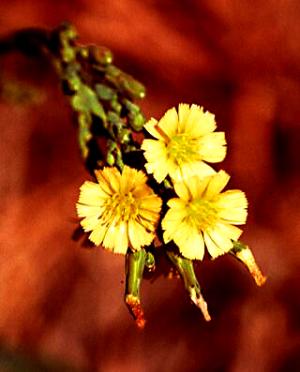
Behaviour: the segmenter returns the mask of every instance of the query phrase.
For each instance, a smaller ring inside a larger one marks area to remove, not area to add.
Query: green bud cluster
[[[145,122],[145,118],[138,105],[134,104],[134,99],[145,98],[145,87],[128,74],[113,65],[113,54],[106,48],[93,45],[89,46],[77,45],[77,33],[73,25],[64,23],[52,32],[51,37],[55,59],[55,65],[60,76],[65,94],[70,95],[70,103],[77,117],[78,125],[78,141],[82,156],[84,160],[96,154],[91,154],[91,141],[100,137],[106,139],[106,152],[98,148],[98,157],[93,163],[114,165],[121,169],[124,165],[123,154],[139,149],[131,134],[141,131]]]

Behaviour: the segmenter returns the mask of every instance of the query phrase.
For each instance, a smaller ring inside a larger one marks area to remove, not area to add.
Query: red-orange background
[[[202,1],[146,0],[142,2],[127,0],[23,1],[1,1],[0,22],[0,36],[26,26],[54,27],[64,20],[71,20],[78,29],[82,42],[105,45],[114,52],[116,64],[143,82],[147,88],[147,97],[141,104],[147,116],[159,117],[166,109],[181,102],[196,103],[215,113],[219,129],[227,131],[228,155],[223,165],[232,176],[231,187],[243,188],[249,199],[249,220],[243,238],[251,247],[268,280],[264,288],[257,288],[244,268],[229,256],[198,264],[197,273],[213,318],[209,324],[204,322],[199,312],[189,304],[180,281],[169,281],[161,277],[153,282],[145,281],[141,290],[148,324],[142,333],[137,330],[123,303],[124,258],[96,249],[84,249],[71,239],[76,223],[74,206],[78,195],[78,187],[88,176],[80,160],[69,105],[60,92],[54,73],[18,56],[11,56],[2,63],[1,77],[20,78],[35,85],[35,102],[14,103],[0,100],[1,154],[0,187],[1,214],[0,237],[0,339],[2,343],[32,354],[53,356],[89,371],[295,371],[300,369],[299,272],[300,261],[299,130],[300,66],[299,38],[300,32],[300,4],[297,0],[276,1],[224,0]],[[9,64],[13,66],[8,74],[5,69]]]

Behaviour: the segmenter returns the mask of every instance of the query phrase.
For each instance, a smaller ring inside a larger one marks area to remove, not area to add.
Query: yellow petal
[[[205,199],[210,200],[213,198],[222,191],[229,181],[230,177],[225,171],[221,170],[210,178],[210,179],[205,192]]]
[[[169,109],[159,121],[158,123],[158,127],[164,132],[169,139],[173,137],[177,132],[178,128],[178,116],[175,108],[171,108],[173,109]]]
[[[176,182],[182,181],[187,179],[196,175],[202,178],[212,175],[216,173],[214,169],[207,164],[201,161],[196,161],[194,162],[186,163],[182,165],[176,173],[171,173],[170,175],[172,179]]]
[[[183,200],[179,198],[173,198],[168,200],[167,205],[171,208],[175,208],[185,210],[186,208],[187,203]]]
[[[122,194],[126,194],[129,192],[134,192],[138,188],[144,189],[147,179],[145,174],[141,171],[131,168],[127,166],[124,166],[124,168],[122,172],[120,183],[120,190]]]
[[[128,240],[127,225],[128,224],[123,221],[122,221],[116,226],[115,235],[114,247],[113,249],[114,253],[121,254],[125,255],[127,251],[129,243]]]
[[[247,199],[246,198],[245,193],[240,190],[229,190],[220,194],[215,203],[218,207],[223,208],[242,208],[246,209],[248,205]]]
[[[171,221],[182,221],[186,215],[186,209],[182,209],[170,208],[167,212],[164,218],[164,220]]]
[[[245,195],[242,191],[238,190],[229,190],[219,195],[215,203],[216,207],[219,208],[219,216],[224,219],[229,223],[236,224],[245,224],[247,217],[247,205],[248,203]]]
[[[159,140],[160,140],[164,141],[165,139],[156,128],[157,124],[157,120],[153,118],[151,118],[144,126],[145,129],[154,137]]]
[[[107,230],[107,227],[106,227],[100,223],[98,223],[98,224],[89,236],[89,240],[91,240],[96,246],[101,245],[102,242],[104,237]]]
[[[167,159],[167,154],[166,147],[164,143],[160,141],[149,139],[145,139],[141,145],[141,149],[145,151],[144,155],[147,160],[150,161],[155,161],[157,160],[159,156],[164,156],[165,159]]]
[[[185,182],[179,182],[174,184],[174,187],[175,191],[180,198],[186,201],[187,201],[201,197],[205,191],[208,184],[210,180],[210,177],[199,178],[198,176],[193,176],[185,179]]]
[[[204,236],[204,241],[208,251],[212,258],[215,258],[221,255],[223,255],[226,251],[224,250],[222,245],[220,245],[214,240],[211,237],[206,230],[203,234]]]
[[[160,198],[153,194],[153,195],[148,196],[143,198],[140,204],[139,203],[139,208],[141,211],[145,210],[143,211],[147,210],[153,213],[154,212],[159,213],[161,208],[162,202]]]
[[[215,132],[204,135],[199,142],[199,152],[203,160],[214,163],[218,162],[223,161],[226,155],[226,149],[225,132]]]
[[[218,212],[218,215],[227,222],[232,224],[239,225],[245,224],[247,217],[247,210],[240,208],[227,208],[229,209],[224,209]]]
[[[184,257],[194,260],[193,259],[203,260],[205,250],[204,247],[204,243],[203,238],[201,233],[194,233],[189,237],[185,244],[180,247],[180,251]]]
[[[172,238],[178,247],[179,247],[185,244],[185,243],[191,235],[191,234],[195,233],[195,229],[192,226],[185,222],[181,222],[180,225],[174,223],[174,228],[175,226],[179,226],[178,228],[173,230],[172,233]]]
[[[134,178],[134,188],[145,187],[146,187],[148,191],[149,190],[151,189],[146,186],[147,178],[146,174],[142,171],[136,171],[135,169]]]
[[[114,192],[118,192],[120,191],[120,187],[121,175],[117,168],[113,167],[105,167],[102,172],[103,177],[106,179],[109,184],[111,188]]]
[[[222,252],[221,254],[226,253],[233,247],[233,243],[229,237],[228,239],[228,236],[222,232],[222,230],[217,227],[212,227],[214,228],[208,229],[207,233],[210,237],[212,239]]]
[[[168,170],[168,172],[170,175],[175,172],[179,169],[178,164],[177,164],[175,159],[173,158],[168,158],[166,163],[164,165]]]
[[[201,183],[201,182],[198,177],[193,176],[193,177],[188,178],[186,181],[187,185],[191,195],[192,199],[194,199],[198,198],[201,194],[199,194],[199,186]]]
[[[80,221],[81,226],[83,227],[84,231],[89,232],[87,231],[92,231],[99,223],[99,219],[97,215],[93,216],[87,217]]]
[[[141,149],[145,150],[144,155],[148,163],[145,164],[145,167],[148,174],[153,174],[154,178],[156,179],[158,183],[162,182],[166,177],[168,173],[168,170],[166,166],[167,160],[168,162],[166,149],[164,144],[158,141],[152,140],[144,140]]]
[[[105,193],[98,184],[89,181],[85,181],[83,185],[80,188],[80,190],[79,203],[96,206],[101,205],[106,198],[109,197],[109,194]]]
[[[128,227],[128,231],[129,239],[131,246],[134,250],[140,250],[142,246],[150,244],[154,237],[153,234],[147,232],[143,226],[142,226],[136,221],[132,219],[133,220],[129,220]]]
[[[148,163],[145,166],[146,169],[149,174],[153,173],[153,177],[155,178],[158,183],[160,183],[167,177],[168,173],[168,171],[164,164],[158,163],[154,164],[154,166]]]
[[[147,200],[153,196],[157,196],[154,194],[153,195],[153,190],[148,186],[145,184],[143,185],[139,185],[135,187],[131,190],[131,192],[135,200],[140,203]]]
[[[78,203],[77,202],[76,206],[78,217],[89,217],[94,216],[99,217],[103,211],[104,209],[103,207],[99,206],[85,205]]]
[[[177,195],[182,199],[186,201],[188,201],[190,198],[190,192],[187,186],[184,182],[178,182],[174,184],[174,189]]]
[[[179,129],[179,133],[183,133],[184,131],[186,121],[188,118],[190,110],[190,108],[188,104],[184,104],[180,103],[178,107],[178,113],[179,121],[178,125]]]
[[[237,227],[225,222],[221,222],[221,221],[216,224],[215,229],[217,229],[220,233],[229,238],[232,240],[237,241],[241,235],[242,234],[242,230]]]
[[[204,243],[201,232],[198,232],[197,229],[191,227],[186,224],[182,224],[181,229],[176,232],[173,239],[176,245],[178,246],[179,250],[184,257],[191,259],[198,259],[202,260],[204,255]]]
[[[163,238],[164,238],[164,242],[167,243],[172,240],[174,239],[174,234],[179,231],[182,231],[182,229],[184,225],[180,219],[176,220],[169,219],[166,215],[162,221],[162,227],[164,231]]]
[[[192,135],[195,138],[202,136],[215,130],[216,126],[214,115],[208,112],[204,112],[202,107],[196,105],[192,105],[190,109],[190,113],[187,120],[186,119],[185,127],[185,131]]]
[[[175,163],[175,167],[171,167],[173,168],[168,172],[173,182],[181,182],[186,178],[183,175],[182,171],[181,166],[180,166],[176,163],[176,159],[173,159],[174,163]]]
[[[147,232],[153,232],[155,231],[155,227],[156,219],[152,220],[144,217],[140,214],[141,215],[138,215],[136,219],[137,223],[139,223],[142,227],[146,229]]]
[[[115,246],[115,235],[117,230],[115,221],[114,221],[108,226],[103,242],[103,247],[107,249],[113,251],[113,250]]]
[[[103,192],[110,196],[114,193],[114,191],[111,186],[109,179],[105,178],[102,170],[96,170],[95,173],[95,175],[97,179],[99,187],[101,188]]]
[[[124,166],[121,176],[120,185],[120,192],[123,194],[127,194],[133,187],[135,181],[136,171],[133,169],[127,166]]]

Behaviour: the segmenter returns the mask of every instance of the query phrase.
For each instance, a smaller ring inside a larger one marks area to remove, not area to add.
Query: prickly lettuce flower
[[[152,242],[161,207],[161,200],[146,183],[147,179],[144,173],[135,169],[125,166],[122,174],[114,167],[107,167],[102,170],[96,170],[95,173],[98,183],[87,181],[81,186],[79,200],[76,206],[78,215],[82,219],[80,223],[84,230],[91,233],[88,238],[97,245],[103,244],[103,247],[116,253],[126,254],[128,247],[134,251],[140,250],[143,246],[147,246]]]
[[[168,110],[162,118],[158,121],[153,118],[146,123],[144,127],[155,139],[145,139],[141,147],[147,162],[145,166],[148,173],[153,175],[158,183],[162,182],[169,174],[174,181],[178,181],[196,174],[202,177],[216,173],[206,162],[212,163],[216,163],[224,160],[226,153],[226,144],[224,132],[213,132],[216,128],[216,123],[213,115],[209,111],[204,112],[203,108],[197,105],[179,104],[178,113],[175,108]]]
[[[171,199],[167,203],[170,208],[162,221],[162,227],[164,231],[164,241],[167,243],[173,240],[178,247],[183,256],[190,259],[203,259],[206,246],[209,253],[214,258],[227,252],[233,248],[233,240],[237,241],[243,231],[234,225],[240,225],[246,223],[247,211],[247,201],[244,193],[239,190],[230,190],[221,192],[228,182],[230,177],[225,171],[220,171],[214,175],[203,178],[196,176],[174,184],[175,193],[180,197]]]

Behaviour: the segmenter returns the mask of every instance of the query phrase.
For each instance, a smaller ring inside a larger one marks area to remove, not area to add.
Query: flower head
[[[140,248],[148,245],[153,241],[155,228],[158,221],[161,207],[161,200],[146,183],[146,177],[144,173],[135,169],[125,166],[122,174],[114,167],[107,167],[102,170],[96,170],[95,173],[98,183],[87,181],[80,187],[80,196],[77,205],[77,210],[78,216],[83,218],[80,223],[85,231],[90,232],[89,239],[97,245],[101,244],[107,249],[117,253],[125,254],[129,246],[134,251],[142,249]]]
[[[226,153],[226,144],[224,132],[214,132],[216,125],[214,115],[208,112],[204,112],[203,108],[196,105],[179,104],[178,113],[175,108],[168,110],[165,114],[158,122],[153,118],[144,125],[145,129],[156,139],[145,139],[141,147],[144,151],[144,155],[147,161],[146,169],[149,174],[153,174],[154,178],[160,183],[165,179],[168,174],[175,181],[179,181],[183,178],[187,178],[193,175],[197,174],[203,177],[216,173],[206,162],[215,163],[224,160]]]
[[[205,244],[210,255],[214,258],[227,252],[232,249],[233,245],[232,240],[238,240],[242,232],[236,225],[245,224],[247,215],[247,201],[244,193],[239,190],[230,190],[220,193],[228,182],[230,177],[225,171],[219,171],[217,174],[203,178],[198,176],[194,176],[187,180],[182,182],[175,183],[174,188],[179,198],[174,198],[167,201],[170,208],[167,212],[162,222],[162,227],[164,231],[164,241],[167,243],[172,240],[175,242],[183,256],[190,259],[203,259]]]

